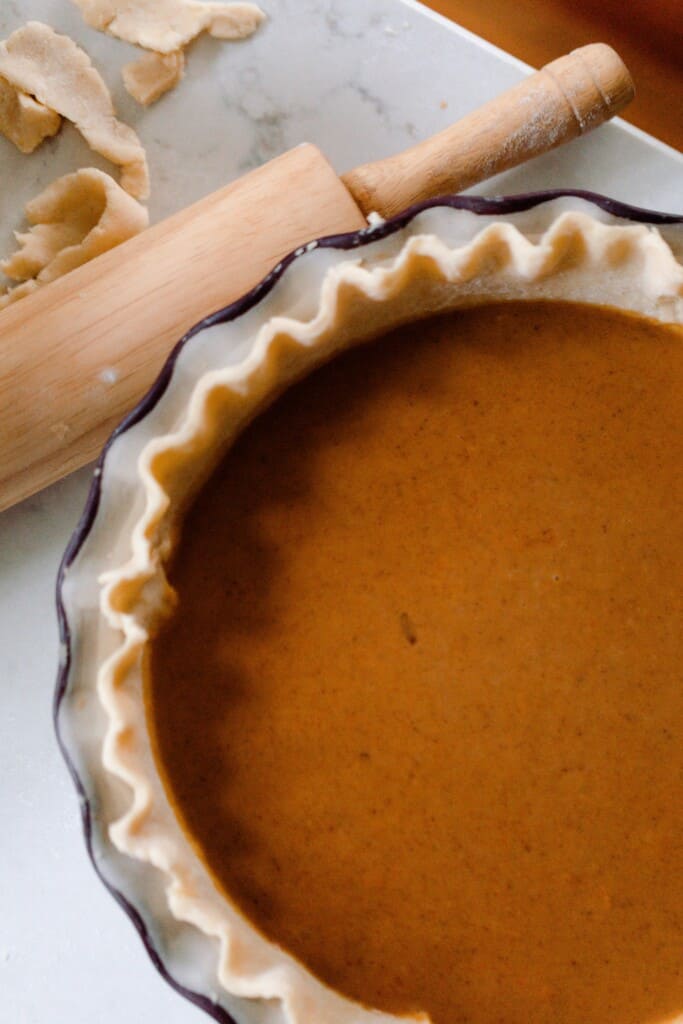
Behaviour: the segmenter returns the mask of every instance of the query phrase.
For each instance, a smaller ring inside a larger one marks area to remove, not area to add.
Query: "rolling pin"
[[[631,100],[635,91],[628,71],[614,50],[603,44],[591,44],[563,56],[439,134],[391,158],[357,168],[339,178],[320,151],[310,144],[298,147],[12,305],[0,313],[0,511],[94,459],[112,430],[149,388],[174,343],[196,322],[244,294],[289,252],[312,239],[363,228],[371,211],[387,218],[417,201],[460,191],[589,131],[613,116]]]

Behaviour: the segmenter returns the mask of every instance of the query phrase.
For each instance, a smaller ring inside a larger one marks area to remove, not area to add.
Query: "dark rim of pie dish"
[[[172,976],[156,946],[140,912],[106,877],[99,865],[94,846],[93,811],[60,725],[60,712],[68,687],[73,654],[72,635],[62,596],[64,577],[78,555],[96,520],[101,496],[101,476],[108,453],[115,441],[152,411],[167,389],[179,354],[194,336],[206,328],[235,320],[256,306],[272,289],[291,265],[312,247],[304,247],[290,253],[258,284],[239,299],[202,320],[183,336],[169,354],[156,380],[143,398],[115,429],[107,441],[95,466],[93,479],[81,518],[68,544],[59,568],[56,585],[57,614],[62,653],[53,704],[53,718],[58,744],[77,791],[87,851],[95,871],[104,885],[132,921],[154,965],[162,976],[176,991],[222,1024],[236,1024],[230,1013],[206,996],[186,988]],[[581,199],[618,218],[653,225],[683,224],[683,215],[668,214],[635,207],[605,196],[584,190],[550,190],[493,198],[470,196],[446,196],[414,205],[391,219],[358,231],[324,237],[313,243],[314,248],[350,251],[397,233],[425,210],[439,208],[462,210],[478,215],[506,215],[527,211],[546,202],[565,197]]]

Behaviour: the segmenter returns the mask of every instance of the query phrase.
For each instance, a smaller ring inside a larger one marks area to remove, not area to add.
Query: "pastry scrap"
[[[16,145],[21,152],[27,154],[33,152],[46,138],[56,135],[61,125],[61,116],[0,77],[0,132]]]
[[[254,33],[266,16],[252,3],[220,3],[197,0],[73,0],[90,26],[151,51],[152,55],[125,66],[123,70],[124,85],[133,98],[145,105],[153,103],[163,94],[177,85],[184,75],[184,47],[202,32],[207,31],[216,38],[227,40],[242,40]]]
[[[12,256],[0,263],[0,270],[8,277],[20,284],[0,295],[0,309],[141,232],[148,225],[148,212],[107,174],[94,168],[86,168],[60,178],[25,206],[26,217],[31,227],[26,233],[14,233],[20,248]]]
[[[185,61],[183,49],[167,54],[152,52],[145,53],[139,60],[125,65],[121,71],[125,88],[136,101],[145,106],[152,104],[168,91],[174,88],[182,79],[184,75]]]
[[[36,280],[32,279],[0,293],[0,310],[26,296],[30,294],[37,289],[38,285]]]
[[[233,3],[203,2],[199,0],[72,0],[80,9],[87,24],[125,41],[165,55],[179,50],[204,31],[219,39],[230,40],[243,39],[254,33],[265,18],[264,13],[253,3]]]
[[[72,122],[92,149],[122,168],[121,186],[139,200],[149,196],[149,177],[145,152],[135,131],[117,119],[108,88],[85,52],[68,37],[56,33],[49,27],[39,22],[29,22],[0,44],[0,76],[20,91],[31,96],[50,110]]]

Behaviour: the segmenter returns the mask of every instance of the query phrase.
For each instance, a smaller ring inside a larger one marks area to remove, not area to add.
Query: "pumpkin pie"
[[[106,718],[102,760],[108,775],[124,782],[110,840],[124,856],[153,867],[164,883],[165,914],[211,942],[215,999],[236,997],[244,1021],[276,1019],[292,1024],[360,1024],[409,1018],[441,1024],[663,1024],[683,1013],[683,734],[682,639],[683,269],[659,234],[647,226],[608,223],[583,209],[557,214],[536,234],[495,218],[465,241],[452,238],[452,211],[431,211],[399,233],[378,232],[355,254],[324,247],[306,256],[298,279],[285,275],[264,300],[229,325],[216,322],[190,342],[140,439],[136,470],[111,447],[112,475],[102,504],[127,503],[128,539],[101,569],[101,622],[111,635],[95,681]]]

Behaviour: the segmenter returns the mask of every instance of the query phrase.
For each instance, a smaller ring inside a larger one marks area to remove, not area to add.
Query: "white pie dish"
[[[365,1020],[396,1019],[362,1009],[329,992],[298,965],[260,937],[225,901],[189,849],[157,777],[150,814],[144,780],[156,778],[151,750],[133,746],[116,731],[130,726],[120,691],[136,690],[135,675],[122,670],[121,644],[125,632],[128,653],[142,640],[149,607],[156,611],[163,588],[161,569],[168,533],[163,522],[165,500],[149,471],[149,458],[160,437],[182,429],[185,443],[201,434],[201,392],[228,378],[237,395],[232,427],[250,415],[284,380],[281,360],[273,377],[256,380],[265,366],[275,370],[268,330],[275,316],[277,332],[289,334],[301,344],[288,345],[289,375],[299,375],[330,351],[324,339],[371,336],[400,322],[472,302],[519,298],[564,299],[615,306],[671,322],[683,322],[683,229],[676,219],[644,213],[602,199],[567,195],[512,198],[498,201],[456,199],[432,203],[368,231],[318,243],[297,252],[247,297],[203,323],[178,346],[151,392],[113,436],[99,462],[89,502],[60,572],[59,605],[64,649],[55,709],[59,736],[80,794],[89,847],[99,874],[131,916],[157,966],[182,992],[219,1020],[305,1022],[323,1017],[330,1024],[360,1024]],[[213,444],[206,461],[194,459],[200,481],[218,452]],[[144,579],[147,590],[141,601],[130,600],[131,587]],[[131,815],[131,790],[122,779],[132,784],[137,799]],[[165,890],[173,878],[172,910]]]

